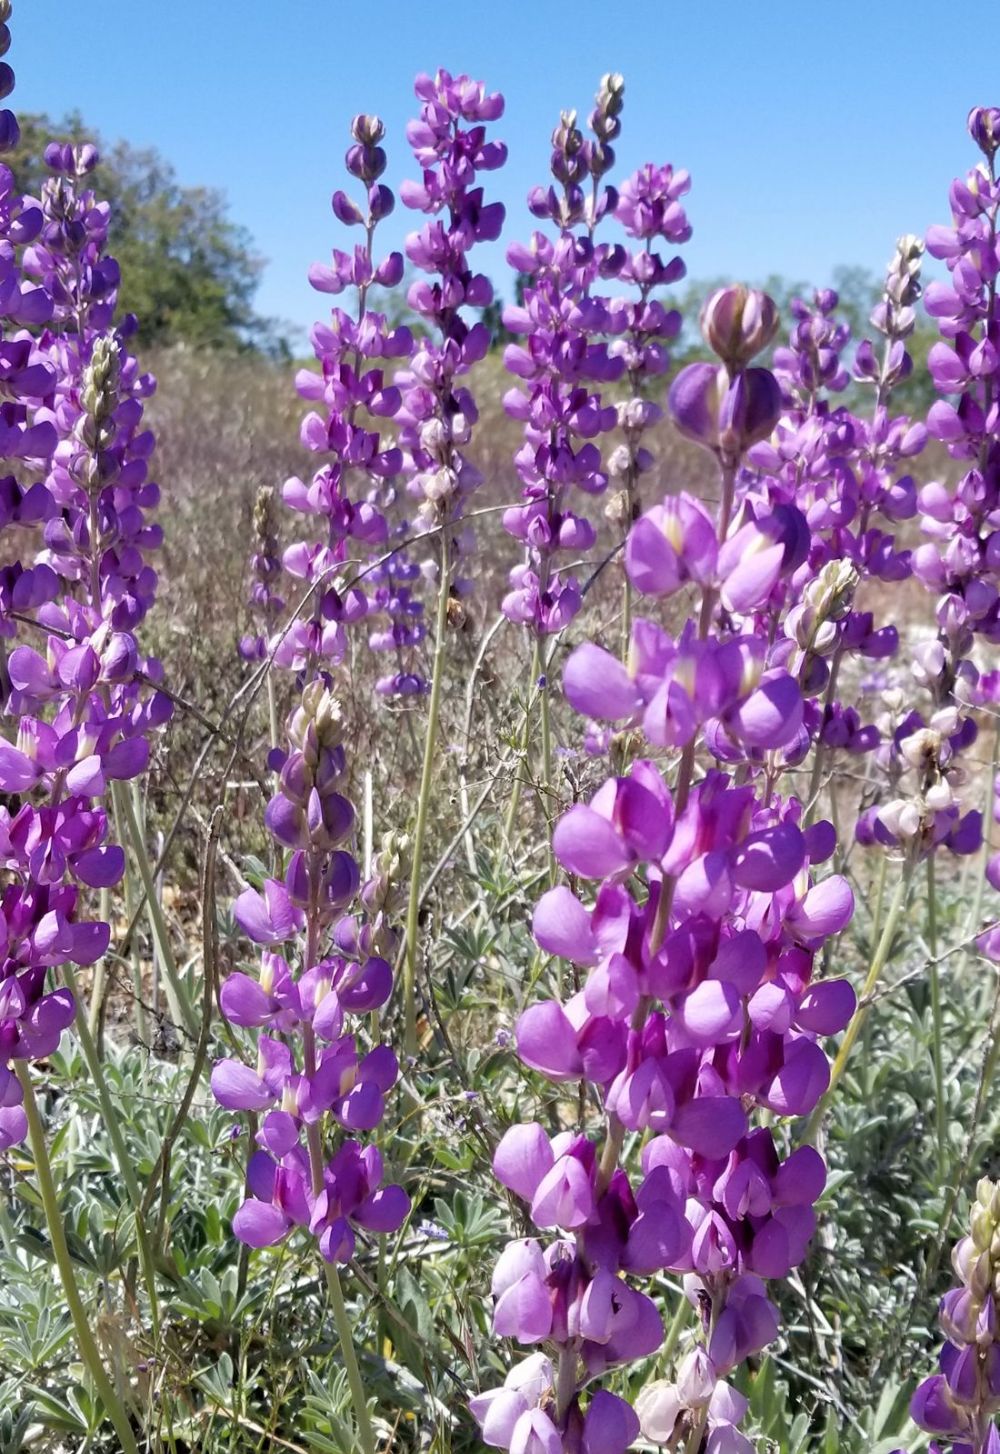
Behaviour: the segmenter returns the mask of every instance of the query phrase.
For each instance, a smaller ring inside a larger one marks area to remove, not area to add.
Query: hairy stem
[[[550,696],[547,675],[540,691],[541,759],[542,804],[546,822],[546,832],[548,875],[550,887],[556,882],[556,865],[552,847],[551,819],[552,767],[553,756],[550,708]],[[540,679],[545,670],[540,647],[536,647],[538,664],[541,670],[536,674],[536,681]]]
[[[931,958],[929,966],[929,980],[932,1026],[932,1057],[935,1087],[935,1117],[939,1178],[944,1179],[946,1169],[947,1118],[944,1091],[942,1011],[939,968],[935,871],[935,857],[933,853],[927,858],[927,932]]]
[[[910,862],[905,865],[896,887],[883,928],[876,947],[859,997],[857,1009],[849,1024],[832,1066],[828,1088],[813,1112],[808,1125],[805,1140],[814,1142],[824,1113],[834,1090],[842,1076],[855,1043],[870,1010],[869,998],[875,987],[889,957],[899,920],[907,901],[915,865]]]
[[[422,863],[432,790],[444,663],[450,581],[447,536],[446,532],[441,539],[440,573],[431,689],[425,739],[423,763],[412,850],[412,860],[407,919],[403,986],[405,1023],[404,1034],[404,1050],[409,1057],[415,1055],[417,1048],[416,1017],[416,968],[418,949],[420,894]]]
[[[123,1454],[139,1454],[129,1419],[103,1363],[79,1290],[66,1240],[61,1210],[48,1156],[44,1129],[35,1096],[28,1066],[22,1061],[14,1061],[13,1065],[21,1086],[37,1180],[53,1251],[64,1293],[74,1326],[78,1348],[106,1411],[115,1429]]]
[[[166,991],[172,1016],[178,1025],[182,1025],[192,1040],[197,1040],[199,1031],[198,1022],[180,979],[161,906],[155,890],[155,885],[144,839],[127,785],[116,781],[112,786],[113,799],[123,817],[145,892],[146,907],[154,940],[155,949],[166,977]]]
[[[510,799],[504,821],[504,841],[508,846],[512,845],[524,786],[524,774],[529,760],[531,736],[531,714],[541,669],[539,644],[536,637],[533,648],[529,689],[525,699],[524,714],[521,730],[520,747],[522,759],[522,765],[515,773]]]

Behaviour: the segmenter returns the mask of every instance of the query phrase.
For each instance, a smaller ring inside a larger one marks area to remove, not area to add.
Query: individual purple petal
[[[210,1082],[213,1093],[221,1105],[233,1110],[262,1110],[272,1105],[275,1098],[258,1074],[248,1066],[233,1060],[223,1059],[216,1062],[210,1077]]]
[[[476,1396],[469,1401],[470,1411],[479,1424],[483,1440],[489,1447],[509,1449],[514,1429],[519,1419],[529,1411],[529,1405],[524,1395],[515,1389],[499,1388]]]
[[[5,1151],[16,1145],[20,1144],[25,1140],[28,1130],[27,1117],[21,1105],[0,1106],[0,1151]]]
[[[73,961],[82,966],[94,964],[106,953],[110,942],[110,925],[104,922],[75,923],[70,929],[70,944],[68,955]]]
[[[795,1021],[800,1027],[821,1035],[833,1035],[845,1028],[856,1010],[857,998],[854,990],[847,980],[838,979],[818,982],[810,986],[802,997],[795,1015]]]
[[[721,1096],[699,1096],[678,1106],[670,1130],[671,1136],[683,1146],[704,1156],[716,1158],[728,1155],[746,1130],[746,1115],[739,1101],[731,1097]]]
[[[811,1040],[802,1036],[786,1048],[783,1065],[760,1094],[758,1098],[764,1106],[783,1116],[802,1116],[812,1111],[826,1090],[830,1079],[829,1063],[823,1051]]]
[[[253,941],[260,944],[277,943],[292,936],[301,926],[303,919],[302,912],[294,907],[284,885],[276,880],[266,880],[263,895],[252,889],[246,889],[233,904],[233,914],[238,924]]]
[[[526,1344],[540,1342],[551,1333],[553,1312],[549,1294],[542,1277],[530,1273],[514,1281],[500,1293],[494,1306],[493,1328],[498,1336],[513,1337]]]
[[[631,857],[614,825],[606,818],[584,804],[576,804],[565,813],[556,825],[552,840],[553,852],[566,871],[584,878],[600,879],[619,871],[631,862]]]
[[[233,1231],[238,1240],[255,1249],[274,1245],[285,1236],[291,1224],[289,1220],[279,1207],[249,1197],[234,1214],[232,1225]]]
[[[512,1125],[500,1140],[493,1157],[493,1171],[499,1181],[518,1196],[530,1203],[541,1180],[552,1167],[554,1159],[551,1144],[547,1135],[537,1122]]]
[[[120,846],[111,844],[98,847],[75,856],[72,865],[74,876],[89,886],[96,888],[109,888],[120,882],[125,872],[125,854]]]
[[[563,1454],[563,1445],[562,1438],[555,1425],[546,1413],[539,1409],[531,1409],[518,1419],[511,1437],[510,1454]]]
[[[918,1387],[911,1400],[910,1413],[915,1423],[926,1431],[952,1437],[960,1436],[967,1428],[965,1416],[956,1407],[949,1395],[946,1378],[939,1374],[924,1380]]]
[[[123,780],[132,779],[144,771],[149,761],[149,741],[144,737],[134,737],[120,741],[105,754],[103,760],[104,771],[109,778]]]
[[[801,1145],[780,1166],[772,1182],[772,1189],[775,1202],[784,1205],[813,1205],[822,1194],[826,1181],[826,1167],[822,1156],[810,1145]]]
[[[649,512],[637,520],[630,531],[626,542],[625,567],[632,584],[645,595],[662,596],[671,594],[683,584],[685,577],[681,555],[661,526],[662,509]],[[683,551],[683,540],[678,543]]]
[[[299,1142],[299,1123],[290,1113],[283,1111],[271,1111],[264,1119],[257,1137],[258,1144],[265,1148],[272,1156],[279,1158],[286,1156]]]
[[[853,893],[846,878],[837,874],[829,876],[808,890],[802,900],[793,907],[785,920],[789,930],[800,939],[806,941],[826,938],[840,932],[852,918],[854,907]]]
[[[241,972],[235,972],[226,977],[220,992],[220,1006],[227,1020],[236,1025],[248,1027],[257,1027],[265,1024],[273,1013],[271,998],[266,994],[257,981]]]
[[[574,894],[564,885],[559,885],[545,893],[536,905],[533,916],[532,928],[535,939],[542,949],[581,965],[590,965],[596,962],[597,948],[590,925],[590,915]]]
[[[590,1174],[575,1155],[564,1155],[544,1174],[535,1191],[531,1204],[531,1216],[536,1226],[542,1228],[559,1227],[569,1230],[584,1226],[594,1211],[594,1197]]]
[[[605,721],[616,721],[631,717],[642,708],[642,697],[624,665],[609,652],[591,643],[583,643],[570,654],[563,671],[563,688],[567,699],[576,711],[585,716]]]
[[[562,1006],[555,1000],[532,1005],[519,1017],[516,1028],[518,1055],[528,1067],[539,1071],[554,1080],[579,1078],[584,1068],[578,1047],[576,1033]]]
[[[795,738],[802,723],[803,705],[799,686],[787,673],[775,672],[754,691],[728,716],[727,721],[739,739],[751,746],[769,749],[785,746]]]
[[[707,979],[683,997],[677,1004],[677,1018],[695,1044],[708,1046],[725,1040],[732,1031],[738,1030],[742,1022],[740,995],[735,986],[718,979]]]
[[[780,823],[750,835],[737,849],[733,864],[733,877],[738,886],[764,892],[774,892],[792,881],[802,866],[805,856],[805,839],[800,829],[792,823]]]
[[[410,1212],[410,1198],[402,1187],[393,1184],[378,1189],[362,1202],[353,1214],[354,1220],[367,1229],[375,1232],[388,1233],[396,1231],[402,1226]]]
[[[65,783],[70,793],[83,797],[101,797],[105,791],[105,777],[101,758],[96,754],[90,754],[71,766],[66,774]]]
[[[0,787],[8,792],[19,793],[27,791],[34,786],[38,778],[38,771],[34,762],[8,742],[0,740]]]

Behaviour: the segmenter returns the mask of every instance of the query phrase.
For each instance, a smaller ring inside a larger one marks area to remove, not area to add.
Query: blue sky
[[[357,110],[378,111],[388,124],[389,183],[415,174],[402,126],[414,110],[412,76],[440,65],[474,74],[507,96],[507,113],[495,129],[511,148],[507,167],[486,182],[508,206],[507,238],[529,235],[524,193],[546,175],[549,136],[560,108],[574,106],[586,115],[600,74],[613,68],[627,77],[618,176],[647,160],[670,161],[693,173],[687,204],[695,235],[684,251],[691,276],[759,279],[773,271],[823,284],[839,262],[881,270],[898,235],[946,218],[948,181],[976,160],[963,123],[971,104],[1000,104],[1000,66],[994,41],[957,43],[944,0],[758,0],[742,4],[705,0],[469,0],[464,3],[312,0],[15,0],[11,60],[18,75],[12,106],[60,115],[74,107],[105,136],[157,147],[175,166],[183,183],[218,185],[268,261],[257,303],[262,312],[304,327],[327,308],[305,281],[306,267],[346,236],[329,211],[329,194],[341,181],[348,120]],[[415,221],[401,206],[382,234],[395,246]],[[483,249],[482,267],[503,286],[502,252]]]

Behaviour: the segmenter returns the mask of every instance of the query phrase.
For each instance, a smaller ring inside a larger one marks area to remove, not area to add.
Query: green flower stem
[[[136,812],[126,785],[116,781],[112,786],[113,799],[125,823],[145,892],[146,906],[156,950],[166,978],[166,991],[172,1017],[177,1024],[183,1026],[192,1041],[197,1040],[199,1028],[193,1009],[189,1003],[178,972],[161,906],[155,890],[152,870]]]
[[[101,1034],[101,1024],[103,1005],[106,989],[107,965],[107,956],[103,955],[95,967],[91,991],[88,1019],[90,1032],[95,1042],[99,1042]],[[104,922],[111,923],[111,900],[110,891],[105,888],[100,890],[100,900],[99,917]]]
[[[942,1011],[938,951],[937,914],[935,873],[935,856],[932,852],[927,859],[927,930],[930,953],[929,982],[932,1024],[932,1057],[935,1087],[935,1116],[939,1176],[943,1181],[947,1168],[947,1119],[944,1091]]]
[[[149,1048],[151,1043],[147,1021],[142,976],[141,959],[137,944],[137,936],[127,930],[126,937],[129,941],[129,959],[131,968],[135,1005],[136,1033],[140,1044]],[[137,918],[133,876],[130,872],[126,872],[123,883],[126,912],[129,925],[133,925]],[[124,846],[127,832],[116,802],[112,801],[117,841]],[[158,1014],[158,978],[154,976],[151,998],[151,1004],[154,1017]]]
[[[336,1324],[355,1413],[360,1441],[364,1454],[375,1454],[376,1447],[374,1433],[369,1417],[366,1396],[353,1344],[353,1330],[344,1298],[338,1270],[335,1264],[324,1262],[327,1286]]]
[[[266,685],[269,730],[271,741],[271,748],[280,747],[281,739],[277,706],[277,700],[273,672],[269,670],[267,674]]]
[[[665,1370],[669,1370],[683,1330],[685,1325],[690,1319],[692,1308],[686,1296],[682,1291],[679,1297],[676,1310],[668,1328],[666,1337],[659,1355],[659,1363]]]
[[[521,729],[520,750],[522,758],[522,766],[526,769],[529,758],[531,731],[531,714],[540,673],[540,652],[539,643],[536,637],[533,649],[529,689],[525,699],[524,715]],[[520,766],[515,772],[511,795],[504,821],[503,837],[506,845],[512,845],[524,783],[522,768]]]
[[[849,1024],[831,1069],[829,1086],[813,1112],[808,1125],[805,1140],[814,1143],[824,1113],[834,1090],[844,1071],[852,1050],[870,1009],[869,998],[875,987],[889,957],[899,920],[907,901],[915,867],[912,862],[907,862],[896,886],[887,917],[870,964],[855,1013]]]
[[[557,875],[554,854],[552,849],[551,806],[552,764],[553,758],[550,707],[550,694],[547,676],[547,663],[542,661],[540,648],[536,648],[536,662],[540,669],[534,676],[536,682],[542,674],[546,675],[545,685],[540,689],[540,713],[542,760],[541,764],[542,802],[546,825],[548,878],[550,887],[555,884]]]
[[[68,1248],[57,1194],[48,1157],[44,1129],[34,1093],[29,1070],[24,1061],[14,1061],[13,1065],[21,1086],[36,1174],[50,1238],[64,1293],[74,1326],[79,1351],[117,1435],[122,1454],[138,1454],[137,1446],[127,1414],[105,1369],[78,1288]]]
[[[141,1210],[142,1195],[120,1127],[120,1118],[111,1097],[100,1058],[84,1012],[72,966],[66,963],[60,972],[76,1003],[76,1030],[98,1098],[105,1126],[111,1141],[118,1169],[124,1183],[133,1211],[138,1249],[150,1303],[150,1316],[154,1339],[158,1343],[159,1329],[159,1310],[152,1254]]]
[[[403,980],[404,1012],[404,1051],[409,1056],[415,1055],[417,1050],[416,1017],[416,969],[417,965],[422,862],[433,782],[443,673],[446,653],[445,642],[447,628],[450,575],[446,530],[441,537],[440,570],[431,689],[424,747],[424,755],[413,842]]]
[[[990,835],[993,818],[993,806],[994,788],[1000,756],[1000,714],[995,723],[990,767],[985,786],[985,800],[983,806],[983,848],[976,878],[976,883],[970,915],[966,928],[966,937],[970,938],[979,932],[982,926],[983,901],[986,884],[985,869],[991,853]],[[992,995],[992,984],[985,976],[980,1004],[980,1017],[985,1020],[991,1015]]]
[[[327,1286],[352,1399],[360,1444],[363,1454],[376,1454],[375,1438],[368,1412],[367,1400],[355,1352],[353,1332],[336,1266],[323,1258]],[[310,891],[306,922],[306,939],[304,961],[304,972],[311,970],[319,960],[321,929],[318,911],[318,871],[314,860],[310,869]],[[313,1194],[321,1193],[324,1183],[324,1163],[320,1123],[315,1120],[307,1126],[306,1134]],[[308,1078],[316,1072],[316,1040],[311,1024],[303,1025],[303,1066]]]
[[[880,934],[884,907],[888,860],[887,854],[883,853],[880,857],[876,893],[875,906],[872,918],[871,940],[876,942]],[[869,1098],[871,1091],[871,1022],[867,1018],[863,1028],[862,1049],[863,1079],[865,1099]]]
[[[364,1454],[375,1454],[376,1448],[374,1434],[368,1412],[367,1400],[354,1347],[353,1331],[336,1265],[322,1258],[327,1286],[352,1399],[360,1444]],[[307,1127],[307,1138],[313,1191],[317,1193],[323,1188],[323,1158],[319,1124],[315,1122]],[[304,1030],[306,1063],[315,1065],[315,1051],[311,1028],[307,1025]]]

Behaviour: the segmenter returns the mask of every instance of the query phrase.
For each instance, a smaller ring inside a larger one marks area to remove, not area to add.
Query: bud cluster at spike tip
[[[17,196],[9,167],[0,162],[3,241],[0,358],[5,400],[0,406],[0,451],[7,472],[0,481],[0,529],[17,527],[24,556],[0,569],[0,629],[7,641],[3,709],[17,727],[15,740],[0,742],[0,790],[15,796],[15,806],[0,808],[0,853],[6,873],[2,904],[4,950],[0,968],[0,1148],[26,1135],[26,1121],[11,1061],[51,1055],[76,1012],[71,992],[58,984],[59,964],[93,965],[109,947],[110,925],[88,917],[87,894],[117,885],[125,869],[124,852],[111,841],[103,799],[113,781],[135,778],[149,763],[151,733],[170,717],[170,701],[155,689],[161,667],[143,656],[134,633],[154,601],[157,577],[149,558],[161,544],[161,529],[148,518],[160,495],[147,473],[155,439],[143,424],[143,402],[155,387],[128,349],[136,319],[114,320],[120,269],[105,252],[110,212],[84,181],[99,161],[94,146],[51,144],[44,154],[50,173],[39,200]],[[17,122],[7,111],[0,118],[0,141],[6,151],[18,142]],[[10,5],[1,3],[0,28],[6,50]],[[4,93],[13,87],[13,74],[4,63]],[[39,627],[16,640],[25,620]]]
[[[487,125],[503,116],[504,98],[470,77],[440,70],[432,77],[421,74],[414,85],[421,112],[407,127],[407,136],[422,172],[421,181],[404,182],[399,193],[404,204],[427,215],[428,221],[406,237],[405,255],[421,275],[408,289],[408,302],[430,330],[416,344],[406,369],[396,376],[402,391],[399,440],[405,456],[406,491],[418,503],[414,523],[417,531],[443,531],[441,549],[448,564],[444,587],[459,598],[471,591],[471,581],[453,568],[476,548],[473,530],[461,522],[469,497],[483,478],[466,453],[478,415],[472,392],[458,380],[487,354],[491,340],[488,325],[469,316],[493,302],[493,287],[485,274],[474,272],[469,255],[476,244],[498,240],[506,213],[501,203],[488,201],[477,174],[497,170],[507,159],[505,143],[487,138]]]
[[[947,265],[949,281],[928,284],[925,305],[943,337],[928,352],[929,373],[942,398],[930,406],[926,429],[963,467],[953,486],[933,479],[918,491],[916,501],[925,542],[912,551],[912,572],[935,598],[936,633],[914,646],[909,674],[885,694],[886,730],[878,755],[886,784],[878,802],[859,817],[856,833],[861,842],[878,842],[921,854],[943,845],[958,853],[976,853],[982,842],[982,817],[977,808],[963,811],[962,790],[970,775],[962,757],[978,739],[977,709],[996,700],[996,682],[981,664],[1000,637],[1000,314],[995,283],[1000,269],[1000,184],[996,179],[995,111],[974,107],[968,129],[985,160],[950,187],[952,226],[931,226],[926,237],[927,252]],[[913,239],[902,239],[896,261],[897,287],[887,287],[884,303],[896,309],[901,332],[913,324],[906,294],[906,257],[920,247]],[[992,958],[1000,958],[1000,941],[994,929],[981,936],[978,947]],[[1000,882],[994,857],[987,863],[987,878],[994,887]],[[914,689],[927,706],[914,706]]]
[[[347,648],[347,628],[375,609],[349,560],[360,552],[383,551],[391,533],[385,512],[392,481],[403,469],[403,451],[383,433],[400,411],[401,391],[390,375],[397,362],[409,358],[414,342],[407,326],[392,327],[384,313],[368,305],[372,289],[397,287],[403,275],[403,254],[392,251],[379,260],[372,249],[377,226],[395,208],[393,192],[379,180],[385,170],[384,129],[378,117],[355,116],[345,162],[347,173],[365,188],[362,205],[340,189],[333,194],[332,209],[340,224],[361,227],[365,239],[349,252],[335,247],[330,263],[314,264],[308,272],[312,287],[327,295],[356,294],[356,310],[333,306],[328,322],[316,322],[310,334],[319,369],[302,369],[295,378],[299,395],[318,406],[304,417],[300,433],[304,447],[329,458],[307,482],[294,476],[283,485],[282,496],[287,507],[312,521],[320,537],[298,540],[284,550],[281,564],[298,591],[313,588],[309,607],[276,641],[274,657],[277,664],[311,676],[319,666],[327,670],[341,661]]]
[[[531,212],[560,229],[555,240],[537,230],[528,244],[512,244],[506,256],[524,280],[522,301],[504,311],[505,326],[524,339],[505,350],[505,368],[523,383],[505,394],[505,411],[524,425],[525,442],[515,457],[524,502],[504,512],[504,528],[525,545],[525,561],[513,569],[502,608],[507,616],[541,636],[563,629],[581,609],[579,580],[559,574],[559,553],[581,554],[591,548],[596,537],[592,523],[569,506],[572,486],[589,495],[605,491],[610,476],[621,481],[623,494],[609,502],[608,512],[623,527],[634,517],[639,477],[653,466],[641,437],[662,411],[641,393],[648,380],[665,372],[670,360],[663,343],[678,333],[681,317],[650,296],[653,288],[678,280],[685,272],[680,258],[665,261],[652,249],[655,238],[679,244],[689,239],[691,229],[678,199],[690,188],[688,174],[648,164],[628,179],[621,192],[601,182],[615,160],[607,140],[618,136],[624,89],[620,76],[603,79],[588,124],[595,140],[584,139],[573,113],[564,113],[554,134],[551,168],[556,185],[529,193]],[[633,253],[620,244],[594,242],[595,227],[604,219],[615,218],[643,247]],[[627,377],[632,396],[616,406],[603,401],[600,387]],[[639,298],[599,296],[594,287],[610,279],[636,286]],[[625,438],[603,464],[598,440],[617,425]]]
[[[607,459],[607,472],[615,490],[604,511],[608,519],[624,534],[640,512],[639,488],[642,476],[652,470],[655,460],[643,441],[645,433],[662,417],[663,409],[650,395],[671,362],[667,346],[680,332],[681,314],[667,307],[653,292],[683,279],[687,268],[679,255],[666,259],[655,248],[659,241],[675,246],[687,242],[693,233],[680,199],[690,190],[690,175],[669,165],[644,164],[622,184],[614,214],[629,239],[642,246],[625,249],[617,280],[635,288],[637,297],[615,298],[609,320],[614,334],[608,354],[623,361],[630,396],[616,405],[618,427],[623,437]]]
[[[552,136],[551,171],[555,184],[529,192],[531,213],[559,229],[555,238],[536,230],[527,246],[516,242],[507,249],[507,259],[524,280],[522,300],[504,310],[504,325],[524,341],[508,345],[503,356],[506,370],[523,383],[504,394],[507,415],[523,423],[525,441],[514,457],[524,502],[503,512],[504,529],[524,545],[525,559],[509,573],[510,589],[502,601],[503,614],[541,637],[564,629],[583,604],[579,580],[558,570],[560,553],[578,557],[592,547],[597,537],[591,521],[570,507],[571,487],[592,495],[604,491],[607,481],[598,440],[616,425],[615,407],[603,402],[599,386],[617,381],[625,370],[622,359],[614,359],[603,336],[612,331],[611,300],[594,293],[595,284],[618,273],[626,255],[621,247],[594,241],[597,224],[614,213],[618,193],[602,183],[615,158],[610,142],[619,135],[623,90],[619,77],[605,77],[589,122],[593,139],[585,139],[574,112],[564,112]]]
[[[262,1115],[247,1169],[247,1195],[232,1223],[236,1237],[253,1248],[275,1245],[297,1226],[309,1229],[327,1262],[349,1262],[359,1233],[398,1230],[410,1207],[403,1188],[383,1181],[383,1159],[374,1141],[364,1145],[358,1137],[377,1129],[399,1070],[391,1047],[377,1044],[365,1051],[359,1039],[361,1018],[383,1007],[391,994],[398,937],[392,923],[398,904],[402,842],[388,838],[364,886],[350,848],[355,810],[342,792],[347,767],[340,702],[319,677],[306,686],[286,725],[287,752],[271,756],[280,777],[264,818],[278,850],[288,853],[284,877],[266,879],[261,892],[250,887],[236,901],[233,913],[242,931],[263,950],[255,976],[237,970],[226,978],[220,994],[220,1008],[231,1025],[256,1032],[256,1066],[236,1057],[217,1060],[211,1075],[212,1093],[227,1110]],[[313,1165],[307,1144],[309,1127],[327,1127],[335,1144],[323,1144],[322,1160]]]

